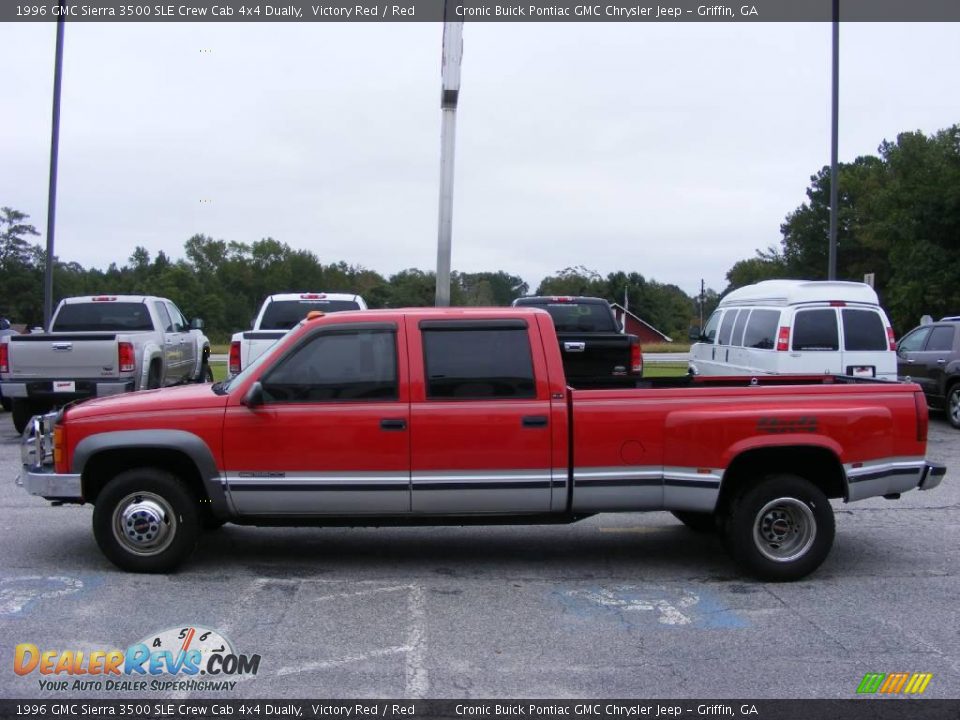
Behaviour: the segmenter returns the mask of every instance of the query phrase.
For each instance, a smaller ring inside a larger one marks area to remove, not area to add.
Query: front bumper
[[[63,502],[83,502],[81,476],[77,474],[58,474],[53,469],[53,429],[58,413],[51,413],[46,415],[32,417],[21,439],[21,458],[23,466],[22,472],[16,479],[16,484],[24,488],[29,494]]]

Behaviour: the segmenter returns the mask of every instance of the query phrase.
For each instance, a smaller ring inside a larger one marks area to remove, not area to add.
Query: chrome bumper
[[[16,480],[16,484],[24,488],[29,494],[55,500],[68,500],[77,501],[82,500],[81,487],[81,476],[77,474],[57,474],[50,469],[36,468],[29,468],[25,466],[21,474]]]
[[[946,471],[946,466],[938,463],[927,461],[918,486],[919,490],[929,490],[935,488],[941,483]]]
[[[23,465],[22,472],[15,482],[30,494],[53,500],[72,501],[82,501],[80,474],[57,474],[53,468],[53,429],[58,413],[51,413],[43,416],[34,416],[30,421],[21,438],[21,458]]]

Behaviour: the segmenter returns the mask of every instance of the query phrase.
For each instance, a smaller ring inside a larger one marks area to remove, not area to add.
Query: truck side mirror
[[[200,318],[195,318],[191,320],[190,327],[193,330],[202,330],[204,326],[204,321]]]
[[[688,333],[688,337],[691,342],[696,342],[700,341],[701,337],[701,328],[698,326],[690,326]]]
[[[242,400],[242,404],[252,409],[262,405],[264,401],[263,394],[263,389],[261,383],[258,381],[253,383]]]

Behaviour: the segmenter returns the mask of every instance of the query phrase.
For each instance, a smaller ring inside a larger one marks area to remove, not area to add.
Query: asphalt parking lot
[[[960,514],[960,434],[936,414],[931,420],[929,456],[948,465],[946,480],[935,491],[908,493],[900,501],[870,500],[837,508],[837,540],[831,557],[814,576],[795,584],[762,584],[742,577],[714,537],[694,534],[665,513],[601,515],[571,526],[380,529],[276,529],[227,526],[205,537],[192,561],[175,575],[125,575],[104,560],[92,538],[90,507],[51,507],[13,485],[19,466],[18,440],[7,413],[1,413],[0,430],[0,698],[167,696],[205,698],[543,697],[548,698],[852,698],[865,673],[921,672],[934,674],[923,697],[960,698]],[[21,677],[12,670],[15,645],[32,642],[42,650],[120,650],[165,630],[190,627],[220,632],[238,653],[262,656],[257,675],[233,676],[237,684],[229,691],[118,692],[40,689],[38,672]]]

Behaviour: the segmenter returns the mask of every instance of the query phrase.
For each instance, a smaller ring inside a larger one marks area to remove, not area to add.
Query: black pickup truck
[[[602,298],[565,296],[535,296],[516,299],[512,306],[535,307],[546,310],[552,317],[556,330],[568,384],[575,388],[607,388],[634,387],[642,375],[642,356],[639,340],[636,336],[623,333],[608,302]]]

